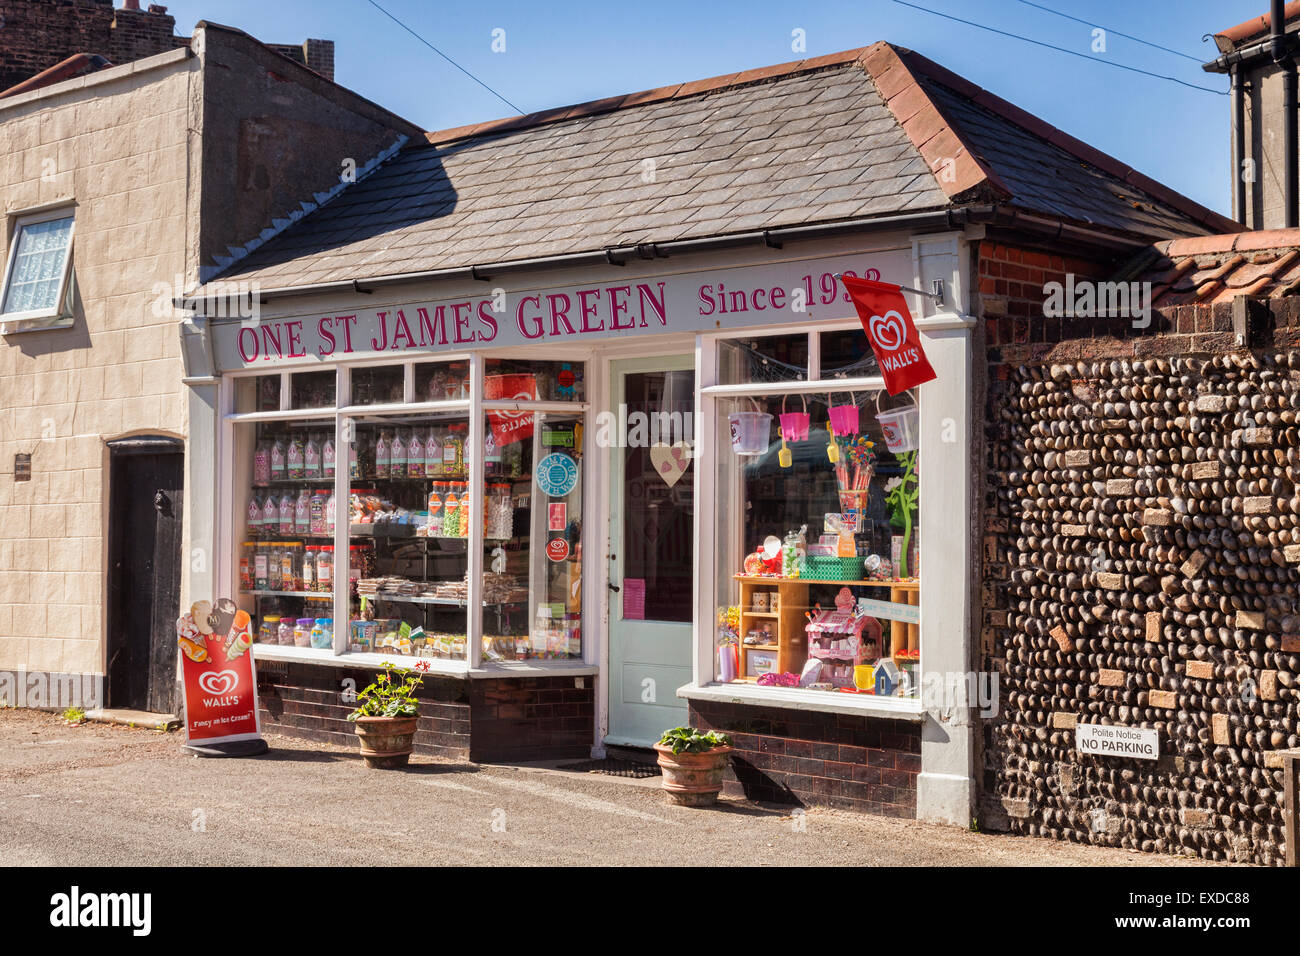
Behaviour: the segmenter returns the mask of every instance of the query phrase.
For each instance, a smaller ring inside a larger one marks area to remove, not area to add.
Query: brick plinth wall
[[[1084,843],[1229,861],[1278,864],[1283,856],[1283,784],[1279,750],[1300,745],[1300,493],[1300,353],[1300,299],[1288,296],[1254,303],[1249,311],[1251,349],[1235,348],[1232,302],[1177,305],[1155,312],[1141,329],[1129,318],[1029,319],[1030,335],[1002,337],[1003,316],[985,317],[988,373],[982,448],[981,667],[1000,674],[999,713],[982,725],[981,826]],[[1159,733],[1159,760],[1083,755],[1076,746],[1076,728],[1083,723],[1151,728]]]
[[[697,728],[724,732],[731,736],[734,749],[724,785],[724,793],[754,800],[799,805],[818,805],[905,818],[916,817],[916,782],[920,767],[920,724],[778,708],[693,700],[689,707],[689,724]]]
[[[583,678],[584,688],[576,688],[574,677],[503,678],[474,680],[426,675],[418,696],[422,704],[414,744],[416,753],[475,762],[577,758],[589,757],[593,740],[595,677]],[[341,699],[346,685],[360,690],[373,680],[375,670],[263,661],[258,666],[260,715],[263,731],[349,747],[356,746],[353,724],[345,719],[354,707]]]

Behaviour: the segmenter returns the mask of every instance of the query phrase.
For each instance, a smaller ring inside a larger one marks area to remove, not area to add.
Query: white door
[[[611,398],[618,425],[617,446],[611,448],[610,530],[609,729],[606,744],[651,746],[665,730],[687,723],[686,702],[676,697],[676,689],[690,681],[693,592],[694,522],[694,475],[691,452],[694,436],[694,355],[684,355],[611,362]]]

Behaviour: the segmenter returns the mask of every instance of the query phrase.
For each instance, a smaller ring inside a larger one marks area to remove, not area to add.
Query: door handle
[[[612,592],[617,593],[621,591],[620,586],[616,585],[612,583],[608,583],[608,587]]]

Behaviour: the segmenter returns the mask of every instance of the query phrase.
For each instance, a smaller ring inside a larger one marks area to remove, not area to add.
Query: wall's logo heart
[[[903,345],[906,339],[906,329],[901,315],[896,310],[890,310],[885,316],[873,315],[869,321],[869,332],[872,338],[879,347],[886,351],[894,351]]]
[[[683,475],[690,464],[692,453],[690,445],[684,441],[679,441],[670,446],[665,443],[658,443],[651,446],[650,451],[651,462],[657,474],[672,488]]]
[[[239,675],[233,670],[225,670],[217,672],[207,672],[201,675],[198,679],[199,686],[206,692],[218,696],[226,695],[235,689],[239,681]]]

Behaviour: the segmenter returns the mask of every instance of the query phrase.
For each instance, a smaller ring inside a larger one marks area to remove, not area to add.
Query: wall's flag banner
[[[844,275],[841,279],[854,304],[878,362],[889,394],[894,395],[937,377],[923,351],[919,336],[900,286],[892,284]]]

